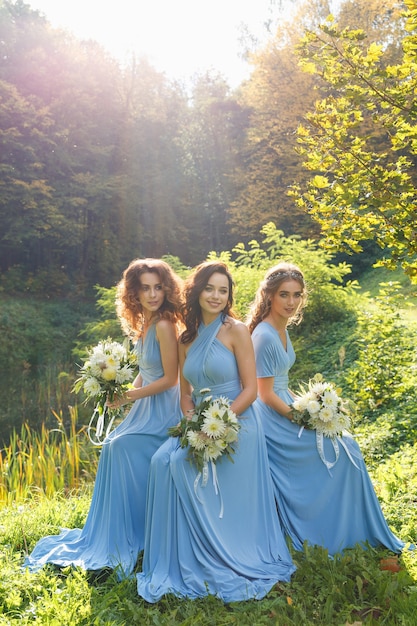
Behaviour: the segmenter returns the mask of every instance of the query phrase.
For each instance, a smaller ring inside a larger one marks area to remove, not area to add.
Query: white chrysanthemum
[[[303,412],[307,409],[307,405],[311,398],[304,396],[300,397],[296,397],[294,401],[293,402],[293,406],[296,411]]]
[[[99,382],[95,379],[97,378],[90,377],[85,380],[83,387],[85,393],[89,396],[95,396],[100,394],[101,388]]]
[[[204,436],[201,432],[195,431],[191,431],[191,430],[187,432],[187,438],[190,446],[198,450],[202,450],[206,447],[209,440],[205,434]]]
[[[117,359],[112,355],[107,355],[105,361],[105,367],[108,368],[117,368],[119,365],[119,363]]]
[[[319,425],[317,426],[317,430],[323,432],[324,436],[334,437],[341,433],[337,422],[338,421],[333,421],[328,423]]]
[[[319,412],[319,417],[321,421],[326,423],[330,422],[333,418],[334,416],[334,412],[332,408],[327,406],[324,406]]]
[[[324,406],[329,407],[336,408],[338,405],[339,401],[339,397],[334,389],[329,389],[324,392],[322,399]]]
[[[199,395],[204,395],[210,392],[212,390],[209,388],[204,388],[199,391]]]
[[[94,347],[91,351],[90,355],[92,360],[94,361],[101,360],[105,359],[106,354],[102,344],[100,343]]]
[[[319,396],[323,394],[329,387],[328,388],[328,383],[322,382],[314,382],[316,383],[312,383],[309,387],[310,390],[314,395]]]
[[[212,438],[219,438],[224,434],[226,427],[225,423],[221,420],[214,417],[206,417],[201,428],[202,432],[203,432]]]
[[[126,359],[127,358],[126,351],[123,345],[116,343],[112,343],[111,346],[110,352],[114,357],[114,358],[120,362],[121,361]]]
[[[213,440],[211,445],[213,444],[215,445],[217,449],[219,449],[222,454],[227,446],[227,442],[224,440],[223,436],[221,439],[217,439]]]
[[[336,419],[339,431],[348,430],[351,426],[351,421],[348,415],[347,415],[343,413],[338,413]]]
[[[100,378],[103,369],[103,365],[104,361],[100,361],[96,363],[90,362],[90,365],[86,371],[92,376],[96,378]]]
[[[317,400],[311,399],[307,402],[306,408],[310,415],[314,415],[320,411],[320,404]]]
[[[238,424],[239,422],[237,415],[232,411],[229,408],[227,411],[227,423],[234,425]]]
[[[204,410],[203,415],[206,419],[219,419],[221,415],[222,411],[219,405],[215,400],[208,408]]]
[[[120,384],[124,383],[133,379],[133,372],[131,367],[130,367],[126,365],[118,370],[117,369],[116,378],[116,382]]]

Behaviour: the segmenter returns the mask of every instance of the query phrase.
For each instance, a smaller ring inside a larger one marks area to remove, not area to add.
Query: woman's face
[[[302,301],[303,293],[303,289],[300,283],[293,279],[289,279],[282,282],[274,294],[271,299],[271,311],[272,315],[288,320],[295,315]]]
[[[158,274],[153,272],[144,272],[140,277],[140,287],[138,297],[143,310],[152,314],[153,313],[159,310],[163,303],[165,296],[160,278]]]
[[[202,311],[210,315],[215,316],[225,309],[228,303],[229,295],[229,281],[226,275],[215,271],[210,277],[206,285],[200,294],[199,299],[199,304]]]

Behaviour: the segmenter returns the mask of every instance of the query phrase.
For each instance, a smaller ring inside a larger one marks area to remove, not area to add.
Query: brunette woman
[[[256,397],[256,377],[254,355],[249,333],[244,324],[236,320],[232,310],[233,296],[233,280],[227,268],[221,261],[204,262],[196,268],[186,282],[184,317],[186,328],[180,339],[180,367],[181,407],[184,414],[190,415],[208,387],[213,400],[220,396],[227,398],[241,423],[237,448],[232,462],[224,457],[216,461],[215,468],[209,463],[207,481],[202,480],[195,466],[187,460],[188,449],[180,447],[179,439],[172,437],[155,454],[151,463],[148,494],[143,571],[137,575],[138,594],[149,602],[157,602],[165,593],[190,598],[213,595],[227,602],[263,597],[277,581],[287,581],[295,569],[279,526],[268,467],[265,443],[257,417],[251,406]]]

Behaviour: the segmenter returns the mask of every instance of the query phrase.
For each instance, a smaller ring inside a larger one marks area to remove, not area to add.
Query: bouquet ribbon
[[[224,508],[222,496],[220,491],[220,487],[217,474],[216,465],[213,461],[209,461],[212,469],[212,477],[214,490],[216,495],[219,495],[220,499],[220,507],[219,518],[223,518]],[[205,487],[208,481],[208,464],[207,460],[204,464],[202,471],[198,473],[196,478],[194,482],[194,491],[196,496],[200,503],[202,503],[198,496],[197,491],[200,480],[202,478],[202,486]]]
[[[110,433],[115,419],[117,415],[117,412],[112,416],[105,430],[105,419],[106,413],[110,411],[107,406],[102,406],[99,402],[95,408],[87,428],[87,432],[91,443],[96,446],[100,446],[104,444],[106,439]],[[92,437],[91,432],[96,415],[98,415],[97,420],[95,427],[95,438]]]
[[[334,449],[335,457],[334,461],[329,461],[326,457],[324,447],[324,436],[322,432],[316,429],[316,444],[318,453],[322,461],[328,470],[331,477],[331,473],[330,471],[338,461],[340,454],[339,444],[343,447],[348,457],[351,462],[358,470],[360,469],[353,458],[345,442],[341,436],[330,437],[330,440]],[[301,437],[304,427],[302,425],[300,429],[297,437]]]

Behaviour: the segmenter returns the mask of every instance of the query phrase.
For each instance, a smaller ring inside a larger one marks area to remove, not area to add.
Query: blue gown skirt
[[[323,451],[320,457],[315,431],[305,429],[300,433],[300,427],[275,411],[258,398],[255,404],[260,416],[265,436],[278,511],[283,529],[289,536],[295,548],[301,550],[304,542],[325,547],[331,556],[355,545],[368,543],[373,546],[384,546],[398,554],[405,544],[392,533],[384,517],[358,444],[350,434],[346,433],[337,443],[339,455],[336,463],[336,454],[331,438],[323,437]],[[286,350],[275,329],[266,322],[261,322],[256,328],[252,336],[255,350],[258,377],[274,377],[274,392],[285,402],[290,405],[294,400],[288,388],[288,372],[295,360],[295,354],[287,331]],[[328,468],[325,461],[334,466]]]
[[[345,447],[339,445],[339,459],[329,471],[320,457],[317,448],[315,431],[305,430],[299,435],[300,428],[258,400],[257,404],[261,411],[261,417],[266,439],[278,510],[283,528],[290,537],[295,548],[301,550],[304,542],[325,547],[331,556],[357,544],[366,542],[373,546],[383,546],[399,554],[405,544],[391,532],[383,514],[357,442],[348,434],[343,436]],[[335,460],[335,453],[330,439],[325,437],[324,442],[325,459],[331,462]]]
[[[47,536],[39,540],[31,554],[25,559],[24,566],[35,572],[48,562],[62,567],[70,565],[79,566],[85,570],[116,569],[120,578],[131,574],[135,566],[139,553],[143,549],[147,482],[152,455],[168,437],[168,428],[176,424],[180,414],[178,385],[159,394],[146,397],[135,402],[125,419],[107,438],[102,447],[92,500],[86,522],[82,529],[63,529],[59,535]],[[144,386],[163,375],[158,344],[154,326],[148,331],[143,348],[139,345],[139,362]]]
[[[149,602],[156,602],[165,594],[171,593],[177,596],[191,598],[213,595],[227,602],[263,597],[277,581],[288,581],[295,568],[279,525],[268,467],[265,443],[259,421],[251,407],[242,418],[238,444],[233,463],[226,459],[217,461],[218,493],[213,483],[213,474],[210,464],[208,482],[203,486],[194,465],[186,459],[188,449],[181,449],[178,438],[172,438],[165,442],[152,458],[149,481],[143,571],[137,575],[138,594]],[[215,337],[216,329],[207,328],[214,335],[204,358],[204,368],[197,338],[188,352],[184,373],[193,383],[194,390],[210,387],[212,397],[222,395],[232,400],[241,391],[234,355]]]

